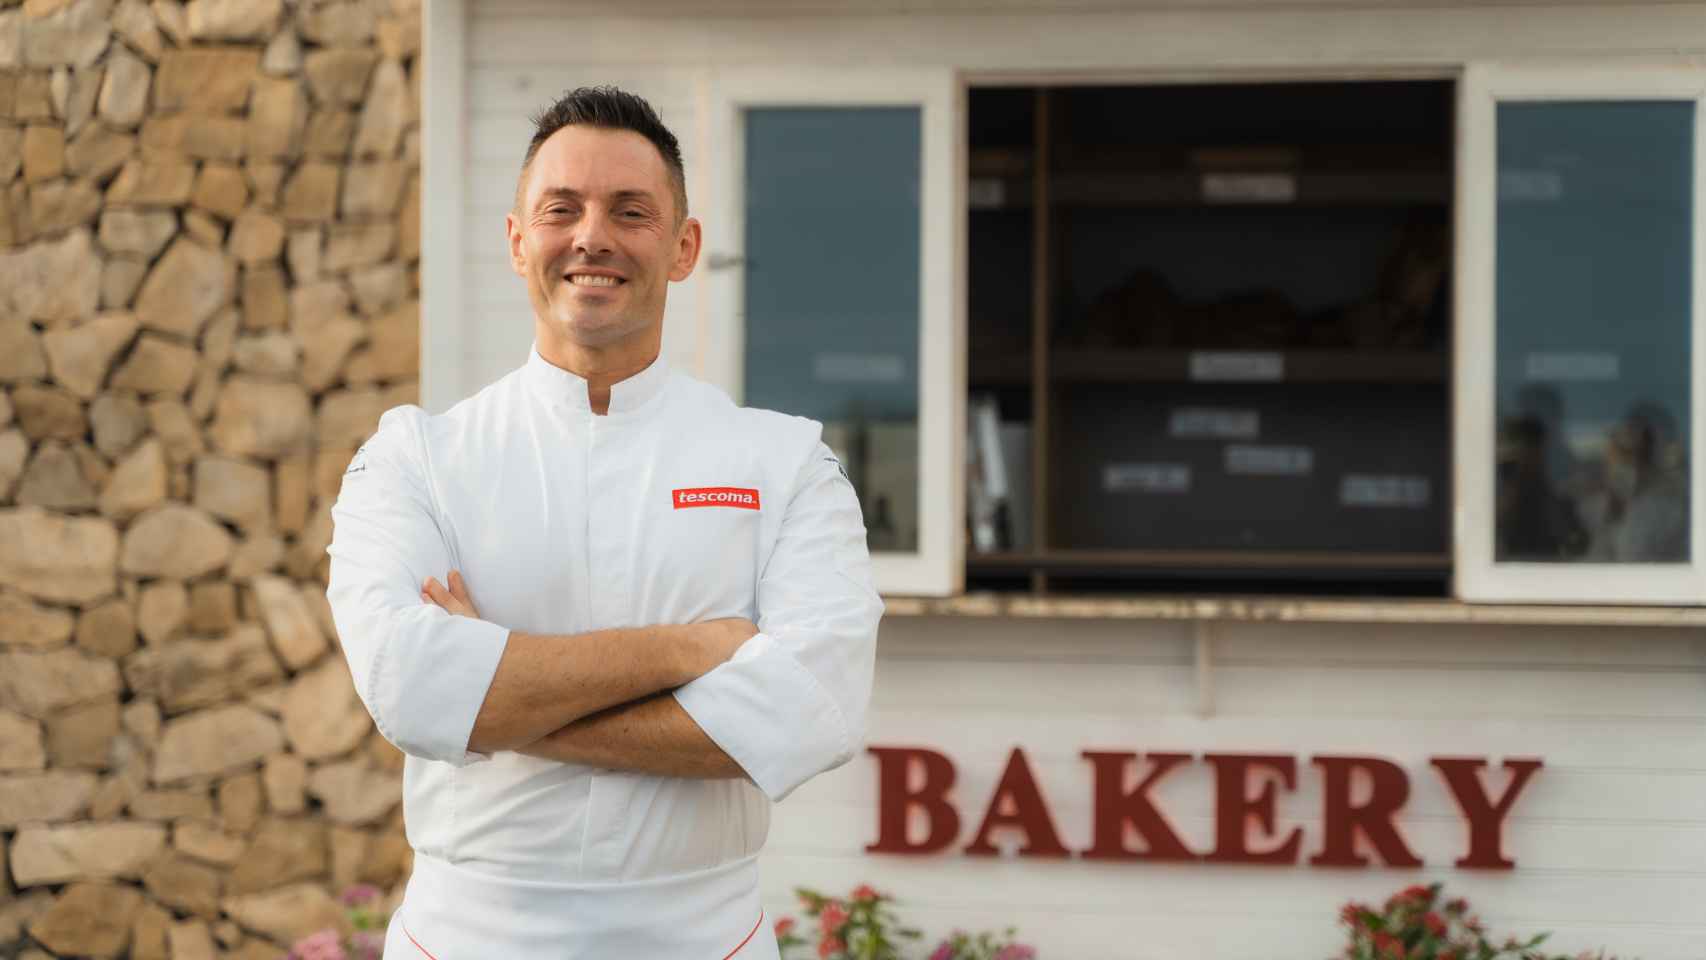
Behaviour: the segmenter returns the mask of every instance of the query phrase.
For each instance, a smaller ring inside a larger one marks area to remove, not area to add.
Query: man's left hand
[[[447,576],[448,588],[438,582],[435,578],[429,577],[423,586],[421,593],[423,601],[434,603],[451,614],[478,619],[479,615],[472,601],[464,580],[458,570],[451,570]]]

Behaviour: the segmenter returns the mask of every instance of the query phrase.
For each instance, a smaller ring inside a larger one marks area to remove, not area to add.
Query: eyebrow
[[[537,205],[558,199],[581,200],[585,195],[580,191],[566,187],[548,187],[543,190]],[[615,191],[611,196],[616,203],[625,200],[642,200],[655,205],[657,201],[655,196],[651,191],[640,189],[626,189]]]

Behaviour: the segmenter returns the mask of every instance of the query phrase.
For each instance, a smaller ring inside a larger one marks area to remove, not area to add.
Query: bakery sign
[[[1086,750],[1092,827],[1090,845],[1073,851],[1063,843],[1044,793],[1022,748],[1013,749],[987,805],[980,811],[964,811],[952,799],[957,770],[946,754],[922,747],[870,746],[878,766],[878,835],[866,852],[885,854],[995,856],[997,832],[1018,837],[1017,856],[1135,862],[1300,865],[1337,868],[1425,866],[1404,838],[1399,817],[1410,795],[1410,775],[1396,762],[1373,756],[1313,755],[1306,762],[1320,778],[1323,798],[1318,846],[1305,851],[1301,826],[1282,832],[1277,825],[1279,790],[1295,791],[1303,761],[1297,755],[1268,753],[1147,753]],[[1542,763],[1539,759],[1505,759],[1502,788],[1490,789],[1482,773],[1490,765],[1486,757],[1430,757],[1428,768],[1454,796],[1466,834],[1456,867],[1510,871],[1517,865],[1501,847],[1506,818]],[[1214,842],[1209,849],[1193,849],[1181,838],[1152,792],[1165,777],[1190,764],[1207,765],[1213,792]],[[980,817],[971,843],[957,848],[964,814]]]

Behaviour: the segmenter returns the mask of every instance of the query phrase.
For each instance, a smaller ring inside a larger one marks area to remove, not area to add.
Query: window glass
[[[840,457],[860,496],[872,551],[918,550],[921,116],[918,107],[751,108],[745,112],[745,403],[822,420],[826,441]]]
[[[1695,105],[1669,102],[1500,103],[1497,115],[1497,143],[1495,560],[1530,562],[1684,563],[1689,559],[1691,284]]]

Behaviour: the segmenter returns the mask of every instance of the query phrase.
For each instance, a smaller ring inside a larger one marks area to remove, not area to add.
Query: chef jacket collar
[[[591,410],[586,380],[549,362],[539,353],[536,341],[531,348],[524,375],[534,393],[548,403],[583,411]],[[642,371],[612,386],[608,412],[613,415],[629,413],[640,409],[661,392],[668,379],[669,367],[661,355]]]

